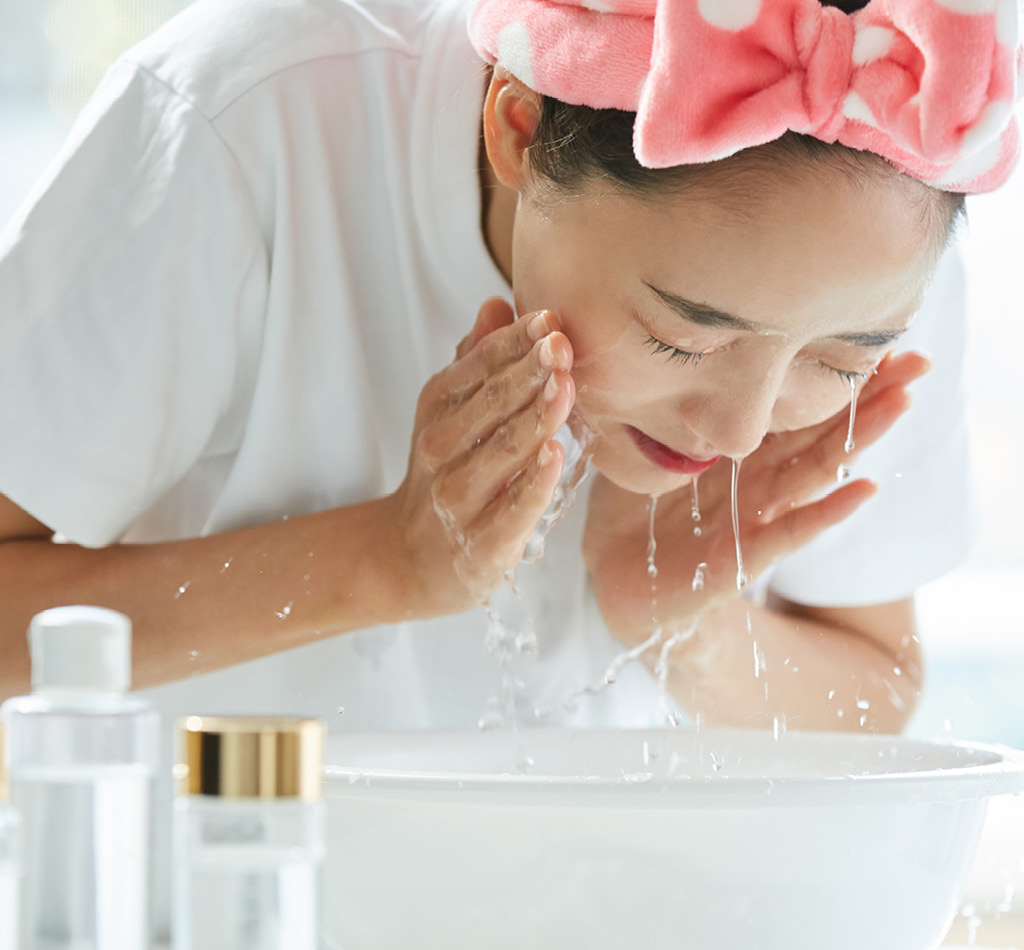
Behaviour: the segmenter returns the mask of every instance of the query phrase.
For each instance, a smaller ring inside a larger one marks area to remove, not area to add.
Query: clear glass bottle
[[[205,717],[193,716],[180,721],[175,812],[174,945],[177,950],[316,950],[319,941],[324,847],[324,808],[322,797],[323,722],[304,719]]]
[[[114,611],[88,606],[67,606],[44,611],[34,617],[28,630],[32,667],[32,694],[8,700],[0,709],[6,728],[11,800],[22,816],[24,841],[21,910],[21,950],[148,950],[150,943],[150,869],[153,822],[152,805],[158,766],[159,717],[142,698],[126,694],[130,684],[131,626],[127,617]]]
[[[0,950],[18,950],[19,891],[21,822],[19,813],[9,803],[4,746],[4,730],[0,721]]]

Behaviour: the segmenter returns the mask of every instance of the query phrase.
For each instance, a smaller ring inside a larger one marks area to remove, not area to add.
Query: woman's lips
[[[709,459],[699,460],[688,457],[651,438],[632,426],[627,426],[628,430],[639,450],[648,460],[666,470],[676,473],[698,475],[710,468],[720,456]]]

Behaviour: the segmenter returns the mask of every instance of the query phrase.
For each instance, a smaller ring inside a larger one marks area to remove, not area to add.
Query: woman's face
[[[802,428],[827,419],[851,401],[851,384],[858,386],[908,325],[920,303],[935,263],[934,240],[929,241],[920,208],[910,203],[898,182],[851,182],[818,172],[774,182],[743,208],[715,201],[710,191],[647,201],[593,185],[576,198],[528,188],[520,198],[513,234],[513,285],[517,313],[555,310],[574,349],[575,420],[593,433],[594,465],[617,485],[635,492],[661,494],[683,485],[719,456],[743,457],[754,451],[767,433]]]

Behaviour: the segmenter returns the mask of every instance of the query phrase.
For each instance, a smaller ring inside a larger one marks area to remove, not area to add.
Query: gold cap
[[[319,801],[322,794],[322,764],[325,727],[323,721],[310,719],[263,717],[218,717],[190,716],[179,720],[179,755],[174,770],[178,795],[199,795],[229,798],[296,798],[305,801]]]

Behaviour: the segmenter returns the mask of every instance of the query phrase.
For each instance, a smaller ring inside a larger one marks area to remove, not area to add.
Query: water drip
[[[657,578],[658,574],[658,570],[655,561],[655,555],[657,547],[654,528],[658,497],[651,495],[648,508],[649,515],[648,534],[647,563],[647,574],[653,580]]]
[[[858,392],[857,387],[858,378],[862,380],[867,377],[862,376],[850,376],[851,399],[847,438],[844,447],[847,454],[851,454],[855,447],[855,443],[853,438],[856,413]]]
[[[691,512],[691,519],[694,523],[693,534],[697,537],[701,536],[702,530],[698,523],[702,520],[699,506],[698,481],[696,477],[691,482],[692,493]]]
[[[734,457],[732,468],[731,491],[732,523],[736,550],[737,572],[736,582],[737,588],[741,590],[747,586],[749,579],[744,570],[739,531],[738,502],[738,481],[741,463],[741,459]]]
[[[704,586],[705,576],[704,572],[708,566],[706,562],[700,562],[696,567],[694,576],[691,583],[691,587],[694,592],[702,590]]]

